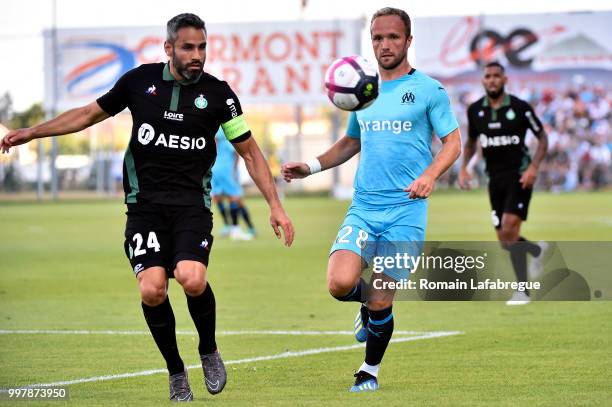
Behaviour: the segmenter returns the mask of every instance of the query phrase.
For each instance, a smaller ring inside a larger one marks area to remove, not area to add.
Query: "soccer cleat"
[[[187,370],[183,372],[179,373],[169,376],[170,401],[181,402],[193,401],[194,397],[189,384]]]
[[[221,392],[226,384],[227,378],[226,370],[218,350],[210,354],[200,356],[201,361],[204,374],[204,381],[207,389],[210,394],[217,394]]]
[[[540,247],[541,251],[539,256],[531,258],[528,271],[530,279],[537,280],[541,276],[543,271],[545,258],[550,247],[548,243],[544,241],[541,241],[536,244]]]
[[[229,237],[231,231],[231,227],[228,225],[224,225],[220,233],[220,237],[227,238],[225,237]]]
[[[354,323],[354,330],[355,338],[357,341],[362,343],[366,341],[367,337],[367,327],[369,316],[367,308],[363,303],[355,318]]]
[[[376,377],[368,373],[363,371],[358,371],[354,376],[356,377],[355,384],[351,387],[350,392],[356,392],[375,391],[379,389],[378,383]]]
[[[506,302],[506,305],[523,305],[528,304],[531,300],[529,296],[523,291],[515,291],[512,296],[511,299]]]
[[[233,226],[230,232],[230,239],[237,241],[249,241],[253,239],[253,236],[247,232],[243,231],[239,226]]]
[[[254,229],[253,227],[248,229],[248,232],[254,239],[257,235],[255,228]]]

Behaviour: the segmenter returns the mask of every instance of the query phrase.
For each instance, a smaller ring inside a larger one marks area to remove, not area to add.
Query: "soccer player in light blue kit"
[[[361,277],[362,270],[371,260],[372,253],[388,255],[394,243],[411,242],[418,248],[425,239],[428,199],[433,190],[435,182],[461,154],[461,139],[457,121],[452,111],[447,93],[439,82],[411,67],[407,59],[407,52],[412,40],[410,17],[402,10],[384,7],[373,15],[370,28],[373,47],[382,80],[380,93],[376,101],[367,108],[350,114],[347,133],[326,152],[307,163],[286,163],[281,171],[286,182],[340,165],[355,155],[361,153],[359,165],[355,176],[353,201],[331,249],[327,273],[328,287],[331,295],[341,301],[364,301],[367,284]],[[379,367],[393,331],[393,290],[376,290],[370,293],[356,320],[356,339],[366,342],[365,360],[355,375],[356,379],[351,392],[378,390]],[[387,269],[383,279],[390,281],[408,278],[408,270]],[[442,141],[442,147],[434,159],[431,152],[432,134]]]
[[[224,227],[221,233],[223,237],[229,236],[232,240],[251,240],[255,235],[255,229],[251,221],[249,212],[243,200],[243,191],[238,179],[237,173],[238,157],[236,151],[230,142],[226,138],[221,127],[215,135],[215,139],[217,150],[217,157],[212,169],[212,176],[211,183],[212,185],[211,196],[223,218],[224,223]],[[244,232],[238,224],[238,217],[242,217],[248,228],[248,232]],[[229,201],[229,214],[224,202],[225,198]]]

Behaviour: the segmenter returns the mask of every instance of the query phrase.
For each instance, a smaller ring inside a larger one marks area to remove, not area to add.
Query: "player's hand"
[[[294,237],[294,229],[292,223],[290,219],[286,214],[282,207],[279,207],[271,209],[270,222],[271,225],[278,240],[282,237],[280,229],[284,232],[285,242],[285,246],[290,247],[293,241]]]
[[[281,170],[281,174],[283,178],[286,182],[290,183],[292,179],[299,179],[304,178],[312,174],[309,167],[306,163],[298,162],[290,162],[282,165]]]
[[[532,188],[536,180],[537,176],[537,168],[532,164],[531,163],[523,173],[519,181],[520,182],[523,189],[525,189]]]
[[[23,128],[10,131],[0,140],[0,151],[4,153],[8,153],[10,148],[16,146],[26,143],[30,141],[34,138],[34,131],[30,128]]]
[[[461,167],[458,177],[458,182],[461,189],[465,189],[467,190],[471,189],[471,188],[470,184],[472,180],[472,176],[470,172],[465,167]]]
[[[424,173],[419,177],[412,182],[404,191],[409,193],[409,199],[422,198],[428,198],[433,191],[435,183],[435,178],[428,174]]]

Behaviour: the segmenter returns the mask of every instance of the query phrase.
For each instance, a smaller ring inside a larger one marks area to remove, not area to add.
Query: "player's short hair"
[[[505,69],[503,65],[500,63],[496,61],[493,61],[488,63],[484,66],[485,70],[487,68],[497,67],[502,71],[500,72],[505,73]]]
[[[198,29],[203,29],[206,34],[206,29],[205,22],[201,18],[194,14],[190,13],[183,13],[174,17],[167,22],[167,41],[173,43],[178,37],[178,30],[185,27],[192,27]]]
[[[371,27],[375,19],[382,16],[387,16],[394,15],[400,17],[403,23],[404,23],[406,36],[408,39],[411,35],[411,20],[408,14],[403,10],[391,7],[385,7],[380,9],[374,13],[371,19],[370,27]]]

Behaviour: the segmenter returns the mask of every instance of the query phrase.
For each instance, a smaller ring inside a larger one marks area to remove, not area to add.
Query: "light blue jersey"
[[[419,200],[408,200],[408,194],[402,190],[409,186],[432,162],[431,144],[433,132],[438,138],[443,138],[458,127],[458,123],[452,111],[447,93],[439,82],[413,68],[411,72],[395,80],[382,82],[380,93],[375,102],[367,108],[350,114],[347,131],[349,137],[361,139],[361,156],[354,183],[355,192],[353,199],[354,205],[366,207],[384,207],[409,204]]]
[[[395,80],[383,82],[377,100],[368,108],[350,114],[347,132],[348,137],[360,139],[361,155],[354,183],[355,190],[352,203],[330,250],[330,254],[338,250],[348,250],[360,255],[368,265],[374,256],[394,256],[400,249],[412,255],[418,254],[425,237],[425,229],[427,221],[427,199],[408,199],[408,193],[404,191],[432,162],[431,142],[433,134],[442,139],[458,127],[447,93],[439,82],[420,72],[413,71]],[[397,281],[409,278],[408,270],[386,269],[383,273]]]
[[[211,195],[223,195],[231,197],[237,197],[243,194],[242,189],[236,177],[235,161],[236,157],[236,152],[233,146],[226,138],[220,127],[215,136],[215,140],[217,148],[217,157],[212,169],[212,177],[211,182],[212,186]]]

